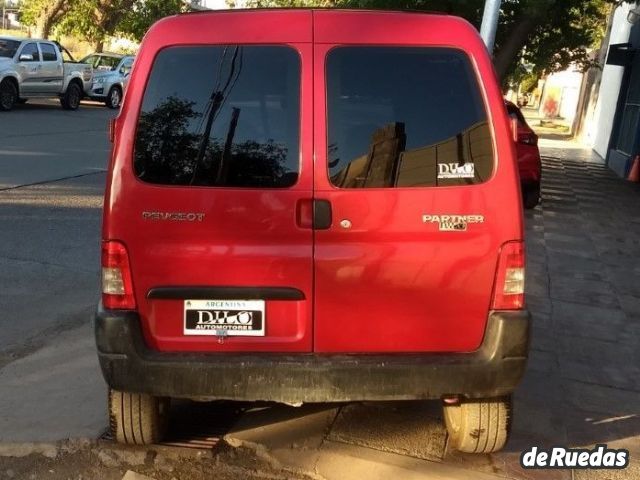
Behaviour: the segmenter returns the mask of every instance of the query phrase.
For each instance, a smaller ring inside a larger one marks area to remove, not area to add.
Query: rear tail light
[[[131,272],[128,255],[125,247],[122,243],[115,241],[107,241],[102,244],[102,302],[105,309],[135,309],[136,305],[133,293],[133,288]]]
[[[506,242],[500,250],[497,271],[496,271],[493,296],[492,309],[497,310],[518,310],[524,308],[525,265],[524,244],[520,241]]]

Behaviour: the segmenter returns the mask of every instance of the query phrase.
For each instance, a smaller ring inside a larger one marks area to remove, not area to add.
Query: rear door
[[[292,12],[288,19],[276,14],[277,29],[265,33],[264,25],[275,18],[254,13],[255,23],[231,13],[178,18],[163,32],[162,25],[148,35],[147,45],[163,45],[157,51],[143,48],[137,62],[137,72],[151,71],[148,79],[132,79],[129,92],[133,98],[143,95],[133,145],[120,141],[121,149],[133,149],[133,165],[114,172],[107,236],[123,241],[129,252],[135,292],[146,341],[153,348],[164,351],[252,351],[307,352],[312,350],[312,247],[311,210],[312,186],[311,13]],[[134,99],[120,116],[129,119],[127,108],[136,108]]]
[[[53,44],[45,43],[39,43],[39,44],[42,55],[42,64],[40,71],[43,93],[59,93],[62,91],[63,81],[63,67],[61,59],[58,56],[57,50]]]
[[[315,200],[326,217],[332,216],[325,229],[315,230],[315,350],[319,352],[415,352],[470,351],[480,346],[489,308],[498,251],[510,228],[518,237],[517,207],[509,206],[501,213],[502,194],[496,191],[494,171],[496,165],[491,124],[473,60],[460,48],[453,48],[456,33],[426,47],[424,37],[450,28],[429,23],[428,16],[370,14],[367,18],[331,12],[315,12]],[[503,213],[513,224],[500,227]]]

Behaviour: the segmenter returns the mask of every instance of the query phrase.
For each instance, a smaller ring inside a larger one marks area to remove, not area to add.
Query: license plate
[[[265,300],[184,300],[184,335],[237,336],[265,336]]]

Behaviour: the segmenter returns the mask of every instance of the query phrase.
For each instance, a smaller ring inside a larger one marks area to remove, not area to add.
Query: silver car
[[[93,72],[91,66],[83,63],[76,63],[68,52],[56,42],[30,38],[0,37],[0,110],[5,111],[11,110],[16,103],[23,103],[32,98],[45,98],[58,97],[63,108],[69,110],[77,110],[83,95],[92,85]]]
[[[90,90],[87,93],[91,99],[105,103],[107,107],[114,109],[119,108],[123,97],[125,78],[129,75],[135,57],[109,53],[96,53],[83,58],[80,62],[91,64],[94,70],[93,83]]]

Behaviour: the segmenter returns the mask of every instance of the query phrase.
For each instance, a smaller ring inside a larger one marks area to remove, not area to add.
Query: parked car
[[[145,36],[121,112],[110,128],[113,144],[104,204],[102,239],[102,299],[95,319],[98,356],[109,389],[109,414],[113,437],[123,443],[141,444],[159,441],[166,425],[169,399],[268,401],[288,403],[433,399],[442,401],[451,446],[466,452],[492,452],[506,444],[512,412],[510,396],[524,373],[528,351],[530,316],[524,306],[523,220],[512,134],[490,57],[475,28],[461,18],[432,14],[333,10],[250,10],[185,14],[160,20]]]
[[[123,97],[124,87],[126,78],[129,74],[133,65],[134,57],[108,53],[96,53],[83,58],[80,62],[91,64],[95,72],[92,85],[88,96],[93,100],[104,102],[107,107],[114,109],[119,108]]]
[[[531,209],[539,204],[541,191],[541,174],[542,170],[540,153],[538,146],[538,136],[527,123],[525,118],[519,108],[510,101],[505,101],[508,113],[511,119],[517,121],[516,142],[516,146],[521,184],[523,202],[524,208]]]
[[[79,107],[80,101],[91,84],[93,73],[91,66],[75,63],[68,53],[68,60],[64,60],[62,47],[55,42],[35,39],[8,37],[2,36],[0,40],[0,110],[7,111],[12,109],[17,102],[22,103],[32,98],[40,98],[59,97],[63,108],[69,110],[75,110]]]

